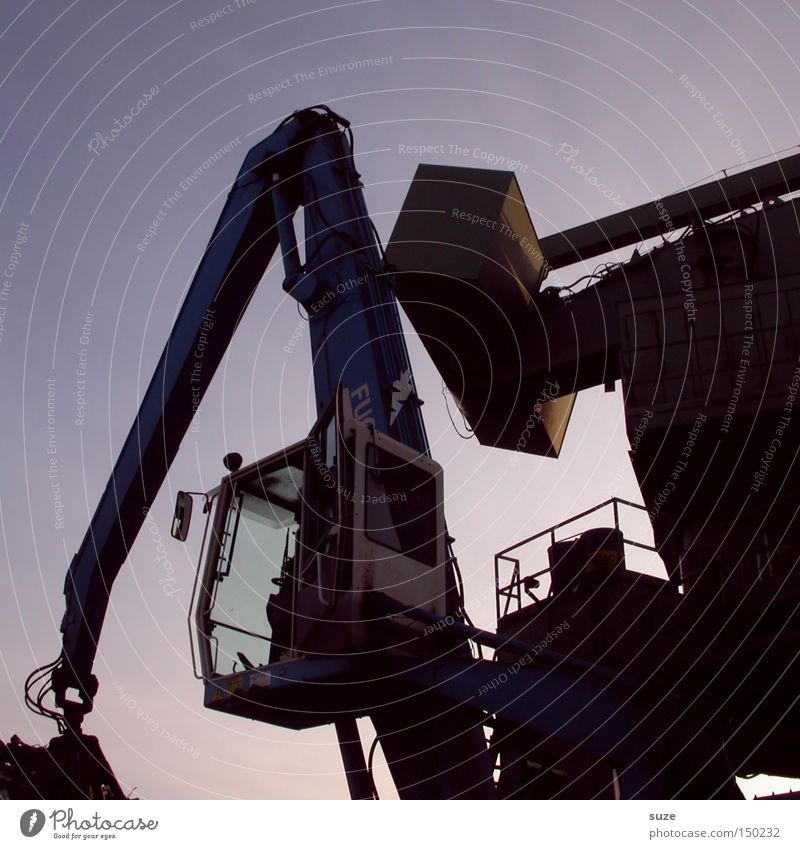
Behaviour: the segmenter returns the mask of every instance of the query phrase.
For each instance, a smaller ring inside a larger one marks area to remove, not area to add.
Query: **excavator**
[[[61,653],[26,681],[27,705],[57,722],[59,734],[46,746],[0,743],[0,790],[9,798],[126,798],[96,738],[82,731],[99,689],[93,664],[112,587],[271,258],[280,248],[287,292],[307,316],[318,419],[306,438],[247,465],[233,451],[224,457],[227,474],[211,492],[178,492],[171,535],[185,542],[196,501],[206,524],[192,601],[192,656],[210,709],[295,730],[334,725],[352,799],[378,797],[355,720],[370,718],[400,798],[742,798],[735,779],[752,773],[800,776],[796,640],[798,625],[797,457],[800,423],[791,420],[800,377],[800,273],[794,248],[800,227],[791,193],[800,189],[800,155],[773,161],[539,240],[513,172],[420,164],[385,251],[366,210],[349,122],[323,105],[294,112],[246,155],[66,581]],[[628,566],[634,541],[620,527],[621,498],[603,503],[613,516],[603,527],[585,527],[592,510],[502,549],[495,558],[497,630],[477,629],[468,617],[460,572],[445,518],[443,470],[431,455],[397,305],[401,305],[480,444],[525,455],[558,457],[578,390],[621,383],[632,461],[666,579],[635,571]],[[634,246],[630,261],[607,261],[569,287],[546,286],[548,272]],[[293,220],[302,207],[304,232],[302,256]]]

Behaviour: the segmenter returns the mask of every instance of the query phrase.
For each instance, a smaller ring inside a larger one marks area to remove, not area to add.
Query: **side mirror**
[[[190,524],[193,504],[193,500],[191,495],[184,491],[178,491],[171,531],[171,536],[181,542],[185,542],[187,538]]]

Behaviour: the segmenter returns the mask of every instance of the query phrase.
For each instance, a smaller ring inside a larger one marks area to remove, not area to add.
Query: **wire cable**
[[[24,697],[26,706],[35,714],[54,720],[58,726],[59,732],[63,731],[65,727],[64,714],[45,706],[44,701],[53,691],[52,680],[52,673],[61,662],[63,657],[63,652],[55,661],[35,669],[27,678],[24,687]],[[37,686],[38,690],[32,695]]]
[[[373,740],[368,754],[367,765],[367,770],[372,788],[373,796],[375,800],[380,800],[376,785],[374,780],[373,769],[373,761],[375,752],[380,739],[377,733]]]
[[[449,405],[447,399],[447,389],[443,380],[442,382],[442,394],[444,397],[446,410],[454,430],[462,439],[467,440],[474,438],[475,434],[474,430],[469,425],[462,411],[462,417],[465,427],[469,434],[467,435],[462,434],[458,429],[449,408]]]

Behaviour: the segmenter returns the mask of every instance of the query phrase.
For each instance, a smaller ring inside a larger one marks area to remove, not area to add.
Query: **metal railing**
[[[647,514],[647,509],[642,505],[614,497],[537,533],[510,546],[495,555],[495,571],[496,613],[498,621],[513,609],[520,610],[524,604],[523,593],[534,603],[543,601],[551,595],[549,587],[539,596],[535,591],[542,585],[540,579],[551,572],[549,563],[543,568],[522,576],[522,555],[520,550],[539,540],[549,536],[549,545],[576,538],[582,531],[577,531],[571,535],[559,536],[557,532],[592,514],[610,507],[613,514],[613,528],[620,532],[620,507],[633,508]],[[623,546],[628,545],[658,554],[657,547],[622,536]],[[511,578],[509,582],[501,586],[501,567],[508,563],[511,568]]]

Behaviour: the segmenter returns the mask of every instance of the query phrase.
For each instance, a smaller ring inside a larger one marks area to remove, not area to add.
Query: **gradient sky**
[[[215,22],[197,22],[227,7],[222,0],[87,2],[5,0],[0,19],[0,91],[3,120],[0,141],[0,264],[13,263],[0,348],[3,450],[0,514],[2,575],[7,588],[0,596],[0,736],[47,741],[55,727],[24,710],[21,687],[28,672],[58,655],[64,574],[85,530],[245,152],[295,109],[325,102],[352,122],[368,207],[385,242],[420,157],[403,152],[409,144],[457,145],[519,160],[518,179],[540,236],[611,213],[619,208],[566,162],[564,145],[629,207],[650,200],[726,168],[798,145],[800,1],[562,0],[539,4],[501,0],[368,0],[340,4],[290,0],[233,0]],[[348,794],[332,729],[293,733],[203,710],[201,684],[193,678],[186,620],[200,537],[198,521],[186,546],[167,537],[175,489],[211,489],[223,473],[222,455],[236,449],[250,462],[304,436],[315,416],[306,337],[288,355],[283,349],[300,323],[295,303],[281,291],[282,268],[273,264],[264,279],[151,513],[115,588],[96,664],[101,690],[85,729],[98,736],[122,783],[144,797],[329,798]],[[448,419],[439,377],[411,331],[408,340],[435,458],[444,465],[448,521],[466,580],[467,606],[479,626],[494,627],[493,552],[614,494],[639,500],[626,452],[621,395],[592,391],[580,395],[560,460],[521,458],[460,439]],[[215,150],[234,147],[182,192],[143,251],[137,248],[163,203]],[[561,270],[552,282],[567,284],[587,271],[579,266]],[[376,67],[350,71],[340,63],[382,58]],[[445,165],[466,162],[447,153],[423,157]],[[52,456],[63,509],[53,501]],[[170,564],[158,560],[157,534],[164,540]],[[763,780],[757,792],[792,784]],[[380,764],[380,789],[393,795]]]

